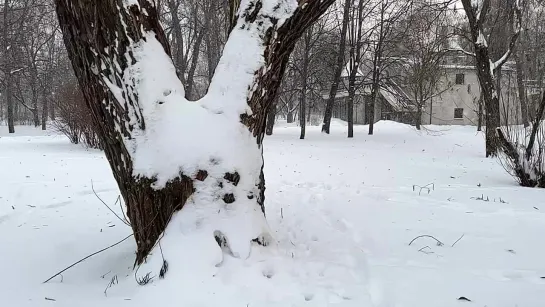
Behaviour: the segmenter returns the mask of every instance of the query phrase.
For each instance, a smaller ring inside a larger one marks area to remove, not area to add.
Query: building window
[[[462,73],[458,74],[456,74],[456,79],[455,81],[457,85],[461,85],[465,83],[465,75]]]
[[[455,108],[454,111],[454,119],[463,119],[463,108]]]

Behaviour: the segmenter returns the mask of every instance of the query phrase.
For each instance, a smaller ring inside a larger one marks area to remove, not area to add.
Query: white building
[[[466,58],[460,61],[460,54],[451,57],[447,57],[441,67],[440,80],[434,94],[425,102],[421,120],[421,124],[448,125],[477,125],[479,117],[480,86],[475,67],[467,64],[474,60]],[[391,81],[381,87],[378,104],[375,108],[375,122],[379,120],[392,120],[412,124],[416,123],[416,105],[408,89]],[[509,124],[521,124],[521,114],[517,88],[516,71],[511,63],[507,62],[502,69],[500,103],[500,111],[503,125],[508,120]],[[371,91],[369,86],[357,86],[356,95],[354,102],[354,124],[369,124],[365,114],[366,102],[370,101]],[[342,80],[337,93],[333,117],[346,120],[347,116],[348,78],[348,68],[342,74]],[[362,72],[357,72],[357,84],[371,83]],[[325,92],[322,99],[327,99],[329,95]]]

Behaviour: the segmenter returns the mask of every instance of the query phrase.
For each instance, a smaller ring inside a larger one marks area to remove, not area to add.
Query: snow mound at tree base
[[[168,298],[161,306],[325,306],[372,306],[367,283],[367,263],[364,252],[349,242],[351,238],[345,238],[345,234],[331,229],[332,235],[327,238],[328,242],[321,242],[317,235],[309,233],[305,234],[293,227],[282,229],[268,246],[262,246],[252,242],[249,257],[236,257],[228,249],[220,247],[214,238],[212,231],[192,232],[188,235],[181,235],[179,230],[181,211],[167,229],[167,233],[161,241],[161,245],[138,270],[136,277],[141,282],[146,275],[153,278],[150,283],[142,287],[137,286],[132,276],[123,281],[124,286],[110,289],[109,295],[119,295],[133,287],[140,287],[131,299],[138,301],[141,306],[157,304],[158,298]],[[163,258],[168,264],[168,271],[164,279],[159,278],[160,271],[163,266]],[[324,221],[321,216],[315,215],[309,223]],[[318,225],[306,225],[311,229]]]

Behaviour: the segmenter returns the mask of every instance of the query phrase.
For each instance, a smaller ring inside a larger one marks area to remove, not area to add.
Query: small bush
[[[73,144],[82,144],[88,148],[103,149],[99,138],[94,127],[91,112],[87,106],[82,93],[77,84],[73,83],[69,83],[62,87],[55,96],[55,109],[57,113],[57,117],[52,125],[54,129],[68,137]]]
[[[501,128],[497,130],[499,141],[500,160],[505,169],[518,181],[521,186],[545,188],[545,126],[543,122],[543,118],[545,114],[545,95],[544,95],[535,119],[531,126],[527,128],[516,126]]]

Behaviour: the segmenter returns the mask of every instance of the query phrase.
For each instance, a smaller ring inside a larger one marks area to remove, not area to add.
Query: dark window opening
[[[461,85],[465,83],[465,75],[462,73],[458,74],[456,74],[456,83],[457,85]]]
[[[463,108],[455,108],[454,111],[454,119],[463,119]]]

